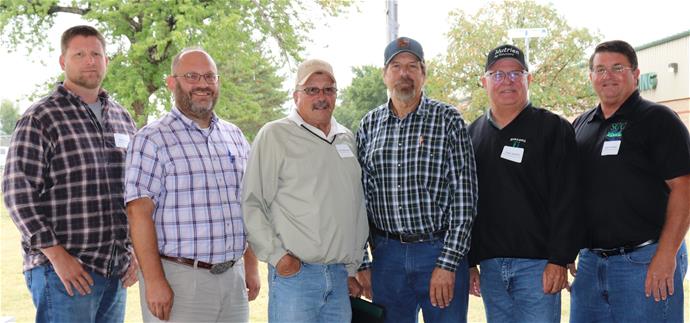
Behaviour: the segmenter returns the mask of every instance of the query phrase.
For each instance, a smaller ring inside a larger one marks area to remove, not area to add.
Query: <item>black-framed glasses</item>
[[[206,81],[206,82],[210,84],[214,84],[218,82],[219,78],[219,75],[214,73],[201,74],[193,72],[189,72],[182,75],[174,75],[172,76],[176,78],[178,77],[182,77],[188,82],[193,84],[196,83],[200,82],[201,78],[203,77]]]
[[[507,78],[514,82],[529,74],[529,72],[522,70],[516,70],[514,71],[505,72],[501,71],[487,72],[486,71],[485,76],[493,80],[494,82],[499,83],[503,82]]]
[[[326,87],[322,88],[314,87],[307,87],[303,89],[300,90],[311,96],[316,96],[321,92],[323,92],[324,96],[332,96],[336,94],[337,92],[337,88],[335,87]]]
[[[609,69],[608,69],[604,66],[597,66],[591,71],[598,77],[602,77],[606,75],[606,74],[619,75],[626,71],[626,70],[630,70],[634,69],[632,67],[628,67],[620,64],[615,64]]]

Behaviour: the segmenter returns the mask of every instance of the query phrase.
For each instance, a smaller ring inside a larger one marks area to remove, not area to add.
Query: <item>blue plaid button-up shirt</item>
[[[360,162],[368,215],[374,226],[386,232],[402,234],[418,234],[446,230],[443,249],[436,263],[437,267],[453,271],[469,250],[471,229],[476,213],[477,189],[476,170],[472,146],[464,122],[456,108],[423,96],[418,108],[403,119],[394,115],[387,103],[369,112],[362,120],[357,135],[358,153]]]
[[[208,129],[201,129],[174,107],[171,112],[159,120],[141,129],[136,135],[129,146],[126,165],[125,196],[126,202],[143,197],[151,197],[155,206],[153,217],[156,229],[159,252],[168,256],[189,258],[210,263],[217,263],[239,259],[245,250],[246,240],[240,205],[241,184],[249,152],[249,145],[239,128],[214,116]]]

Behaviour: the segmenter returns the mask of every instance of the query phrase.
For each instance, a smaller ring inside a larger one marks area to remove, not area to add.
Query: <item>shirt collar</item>
[[[488,108],[485,114],[486,118],[490,125],[491,125],[500,130],[502,129],[494,120],[490,108]],[[520,112],[515,118],[516,119],[529,107],[531,106],[531,101],[528,100],[527,102]]]
[[[200,130],[203,129],[199,127],[198,124],[186,116],[175,106],[171,109],[171,113],[184,124],[186,128],[191,129],[196,129]],[[215,113],[212,113],[212,116],[211,121],[209,125],[209,129],[213,129],[217,123],[218,119]]]
[[[333,116],[331,116],[331,121],[330,132],[326,135],[322,130],[307,123],[303,119],[298,113],[296,108],[293,108],[289,114],[287,118],[292,121],[299,126],[303,126],[307,128],[311,131],[323,138],[327,140],[331,140],[334,136],[339,134],[346,133],[346,128],[339,124]]]
[[[631,114],[635,112],[634,109],[640,99],[640,95],[638,90],[635,90],[614,113],[609,119],[616,118],[622,118]],[[605,120],[601,107],[601,103],[599,103],[595,110],[587,120],[588,123],[593,121],[595,117],[601,120]]]
[[[423,117],[427,114],[429,109],[428,106],[428,100],[430,100],[426,96],[424,92],[422,92],[420,102],[415,110],[411,112],[408,116],[414,114],[416,114]],[[384,122],[391,116],[397,118],[397,117],[393,111],[392,106],[392,100],[393,99],[389,98],[387,104],[386,103],[388,113],[384,115]]]
[[[81,100],[81,98],[77,95],[65,87],[63,82],[59,82],[57,85],[56,91],[62,95],[71,97],[77,100]],[[108,93],[102,88],[100,88],[99,91],[98,95],[98,99],[100,100],[104,107],[105,107],[107,101],[108,101],[109,97]]]

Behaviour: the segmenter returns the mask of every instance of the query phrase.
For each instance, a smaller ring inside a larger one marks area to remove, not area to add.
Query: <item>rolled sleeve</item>
[[[156,202],[161,191],[163,174],[163,169],[157,145],[148,137],[140,133],[135,136],[128,148],[126,164],[125,187],[125,203],[144,197],[148,197]]]

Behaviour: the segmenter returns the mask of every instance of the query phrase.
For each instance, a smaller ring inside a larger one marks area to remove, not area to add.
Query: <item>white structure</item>
[[[639,87],[641,95],[646,99],[666,105],[675,110],[686,125],[690,128],[690,30],[649,43],[635,48],[638,58],[640,73],[640,80]]]

